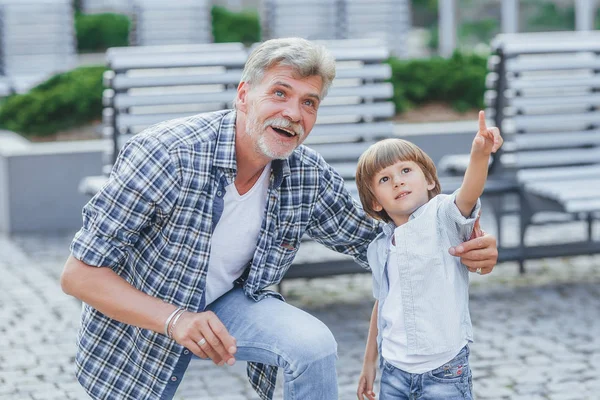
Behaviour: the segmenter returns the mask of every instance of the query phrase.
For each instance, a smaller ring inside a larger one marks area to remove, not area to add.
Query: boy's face
[[[407,222],[410,215],[417,209],[428,202],[429,198],[428,191],[435,187],[435,183],[429,183],[420,167],[414,161],[399,161],[394,164],[387,167],[380,171],[373,177],[372,186],[376,200],[372,208],[377,211],[385,210],[397,226],[399,226]]]

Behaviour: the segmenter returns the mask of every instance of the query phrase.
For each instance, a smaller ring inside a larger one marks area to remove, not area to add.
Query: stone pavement
[[[471,295],[471,311],[475,334],[471,360],[474,377],[474,388],[477,399],[555,399],[600,399],[600,381],[596,368],[600,363],[600,256],[571,257],[527,262],[527,274],[519,277],[515,263],[502,263],[488,276],[472,276]],[[78,301],[63,294],[59,285],[59,276],[68,252],[71,232],[50,237],[36,236],[0,237],[0,346],[0,399],[22,400],[79,399],[88,398],[74,378],[73,363],[80,308]],[[366,274],[323,279],[289,281],[284,284],[284,294],[288,301],[317,316],[330,327],[338,341],[339,355],[338,363],[340,399],[354,399],[371,309],[370,277]],[[182,383],[177,400],[217,399],[228,400],[257,399],[246,380],[243,362],[231,367],[217,367],[206,361],[190,372]],[[572,237],[582,227],[566,225],[559,229],[541,228],[532,231],[532,237]],[[279,381],[276,398],[282,399],[282,389]]]

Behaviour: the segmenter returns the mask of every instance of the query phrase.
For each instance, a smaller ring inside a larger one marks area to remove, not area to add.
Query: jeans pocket
[[[443,365],[429,372],[428,374],[432,380],[439,382],[455,383],[459,381],[464,380],[471,375],[468,359],[468,350],[465,346],[456,357]]]

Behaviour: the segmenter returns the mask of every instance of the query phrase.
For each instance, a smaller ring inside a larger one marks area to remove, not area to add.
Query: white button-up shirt
[[[385,226],[382,233],[368,247],[368,259],[373,275],[373,295],[379,301],[378,346],[381,354],[382,333],[385,327],[381,313],[390,289],[387,274],[387,268],[397,268],[400,275],[398,283],[401,292],[405,327],[406,340],[409,355],[426,355],[442,353],[460,348],[466,339],[470,343],[473,339],[471,322],[468,306],[468,271],[459,258],[449,255],[448,249],[465,241],[470,237],[480,206],[479,199],[469,218],[463,217],[455,203],[456,192],[451,195],[438,195],[413,213],[404,225],[397,227],[392,223]],[[392,265],[387,264],[391,236],[395,235],[396,251],[396,260]]]

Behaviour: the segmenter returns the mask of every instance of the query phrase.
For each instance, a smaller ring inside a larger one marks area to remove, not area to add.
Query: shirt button
[[[222,192],[220,191],[218,191],[217,194],[217,196],[221,197],[222,196]]]
[[[177,382],[177,377],[176,376],[172,376],[171,379],[171,381],[175,382],[176,380]]]
[[[186,355],[189,354],[189,350],[185,349],[187,350],[184,350],[184,354]]]

